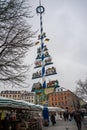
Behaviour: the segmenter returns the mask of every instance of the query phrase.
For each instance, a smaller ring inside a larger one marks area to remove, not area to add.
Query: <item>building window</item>
[[[62,104],[63,105],[64,105],[63,101]]]
[[[67,104],[67,100],[65,103]]]

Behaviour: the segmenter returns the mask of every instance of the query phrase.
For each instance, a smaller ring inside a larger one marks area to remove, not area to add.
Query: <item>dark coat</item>
[[[81,112],[77,111],[74,113],[74,118],[76,122],[81,122],[82,120]]]
[[[55,119],[55,115],[53,113],[51,116],[51,121],[54,125],[56,123]]]

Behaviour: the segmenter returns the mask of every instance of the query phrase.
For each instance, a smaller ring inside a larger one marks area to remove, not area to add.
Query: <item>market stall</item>
[[[10,130],[27,130],[25,129],[30,130],[39,130],[40,126],[39,128],[39,119],[37,114],[36,113],[40,114],[42,110],[42,109],[34,104],[26,102],[22,100],[15,100],[7,98],[1,97],[0,98],[0,120],[1,118],[0,123],[0,128],[1,126],[0,130],[2,130],[2,126],[3,127],[1,123],[2,123],[3,119],[5,122],[7,117],[6,118],[7,114],[9,118],[9,126]],[[4,125],[5,129],[8,129],[5,127]]]

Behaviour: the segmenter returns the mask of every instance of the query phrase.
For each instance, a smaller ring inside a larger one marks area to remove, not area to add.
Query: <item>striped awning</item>
[[[41,110],[41,108],[35,104],[27,102],[23,100],[16,100],[8,98],[2,97],[0,95],[0,108],[7,109],[11,108],[12,109],[22,109],[33,110],[37,110],[35,111]]]
[[[16,108],[25,109],[30,109],[29,105],[28,104],[21,101],[15,100],[9,98],[1,97],[0,95],[0,108],[4,108],[2,109],[7,108],[18,109]]]

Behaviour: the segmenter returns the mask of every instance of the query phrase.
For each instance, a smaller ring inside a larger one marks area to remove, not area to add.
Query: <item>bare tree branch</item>
[[[4,84],[7,83],[16,86],[22,86],[22,85],[26,80],[26,78],[29,66],[24,65],[24,64],[23,60],[26,54],[29,50],[29,49],[32,45],[33,44],[32,40],[35,36],[35,33],[37,32],[33,32],[31,29],[31,25],[28,24],[27,19],[32,18],[30,8],[31,10],[31,6],[27,6],[30,4],[25,3],[29,1],[25,0],[0,0],[0,82]]]
[[[83,99],[85,99],[87,102],[87,79],[84,81],[79,80],[77,83],[76,92],[77,95]]]

